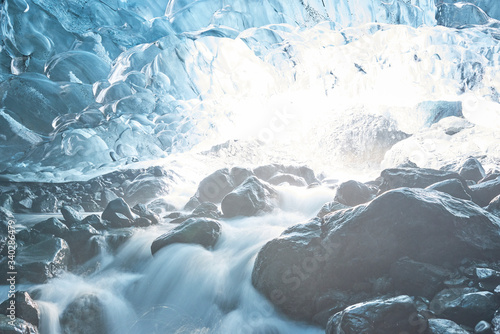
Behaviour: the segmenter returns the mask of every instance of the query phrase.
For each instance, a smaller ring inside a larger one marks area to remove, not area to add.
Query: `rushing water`
[[[42,310],[41,333],[53,334],[60,333],[59,318],[66,307],[74,298],[88,293],[97,295],[105,309],[106,332],[111,333],[322,333],[321,329],[290,321],[277,313],[269,302],[256,291],[251,284],[251,274],[256,254],[266,241],[278,236],[287,227],[313,217],[324,203],[332,198],[334,191],[322,187],[300,191],[284,186],[280,190],[283,199],[280,209],[274,213],[263,217],[235,218],[222,221],[222,235],[214,249],[208,250],[198,245],[174,244],[151,256],[150,245],[157,235],[173,227],[166,225],[136,231],[131,239],[120,248],[116,255],[102,254],[98,260],[100,267],[96,272],[84,277],[68,274],[32,289],[37,290],[37,298]]]
[[[328,178],[369,180],[382,168],[391,167],[410,159],[422,167],[438,168],[471,155],[479,157],[486,169],[500,160],[500,22],[500,7],[496,0],[471,0],[464,4],[449,0],[195,0],[64,0],[6,0],[1,3],[0,90],[0,171],[6,179],[45,181],[84,180],[115,169],[162,165],[180,175],[166,199],[180,209],[193,194],[200,179],[218,168],[230,166],[256,166],[273,162],[307,164]],[[321,333],[320,329],[285,320],[251,285],[250,276],[254,259],[261,246],[289,226],[306,220],[334,196],[328,188],[304,189],[283,188],[281,208],[263,217],[223,220],[222,237],[212,251],[193,245],[171,245],[152,258],[150,251],[151,242],[170,227],[167,223],[153,228],[135,230],[133,237],[114,254],[104,252],[93,262],[99,269],[88,275],[67,274],[35,288],[42,312],[41,333],[60,333],[59,315],[75,297],[89,292],[98,295],[105,308],[105,321],[109,333]],[[440,114],[460,116],[464,116],[439,119]]]

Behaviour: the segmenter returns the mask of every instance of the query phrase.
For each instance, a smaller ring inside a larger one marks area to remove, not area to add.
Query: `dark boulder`
[[[425,263],[417,262],[408,258],[404,258],[392,264],[390,271],[390,278],[391,276],[395,288],[402,293],[414,296],[421,296],[427,298],[432,298],[433,296],[444,288],[444,281],[449,277],[451,273],[445,269],[441,267]]]
[[[272,164],[270,165],[266,165],[255,168],[252,172],[260,179],[269,182],[274,176],[278,176],[280,174],[287,174],[295,176],[300,178],[304,180],[308,185],[319,182],[315,175],[314,171],[310,168],[306,166],[287,166],[279,164]]]
[[[144,204],[137,204],[132,208],[132,212],[139,216],[139,217],[148,219],[151,223],[152,224],[158,224],[159,222],[159,217],[153,211],[149,210],[147,206]]]
[[[478,184],[493,180],[500,176],[500,170],[496,169],[489,171],[484,178],[477,182]]]
[[[387,169],[382,171],[380,177],[381,179],[380,192],[384,192],[393,189],[402,187],[417,188],[425,188],[435,183],[450,179],[459,179],[466,188],[466,183],[459,174],[453,172],[422,168],[396,168],[394,169]]]
[[[349,206],[347,206],[338,202],[334,201],[326,203],[325,203],[320,210],[317,215],[317,217],[322,218],[328,214],[332,213],[336,211],[349,208]]]
[[[415,261],[437,265],[448,262],[452,266],[458,267],[464,258],[499,259],[500,243],[500,220],[471,202],[457,199],[444,193],[429,190],[403,188],[390,191],[379,196],[368,204],[335,212],[324,217],[323,221],[316,219],[304,225],[298,225],[285,231],[280,237],[269,242],[262,248],[256,259],[252,276],[253,285],[287,315],[304,320],[310,319],[314,312],[312,305],[317,298],[332,289],[352,289],[354,285],[371,277],[382,277],[389,271],[393,263],[406,256]]]
[[[219,222],[215,220],[206,218],[190,218],[170,231],[157,238],[151,245],[151,251],[153,255],[162,248],[175,243],[189,243],[202,245],[203,247],[208,248],[213,247],[216,243],[221,233],[221,226]]]
[[[474,276],[478,284],[481,289],[486,291],[495,292],[496,288],[500,285],[500,272],[489,268],[475,268],[474,272]]]
[[[70,227],[74,225],[80,224],[83,218],[81,214],[74,208],[66,205],[61,208],[61,213],[63,216],[65,223],[68,227]]]
[[[409,296],[399,296],[393,298],[376,300],[351,306],[331,317],[326,328],[326,334],[397,334],[404,333],[413,334],[422,333],[427,327],[427,321],[418,314],[414,301]]]
[[[259,180],[256,176],[252,176],[247,179],[238,187],[224,197],[221,204],[221,208],[224,216],[229,218],[237,216],[252,216],[272,211],[278,205],[278,194],[270,185]]]
[[[56,218],[50,218],[33,226],[33,229],[38,231],[41,233],[53,235],[60,238],[64,238],[69,230],[69,228],[58,219]]]
[[[14,301],[15,313],[16,317],[22,319],[38,328],[40,317],[40,311],[38,306],[34,300],[33,300],[28,292],[24,291],[16,291],[13,299],[10,298],[4,301],[0,306],[0,314],[9,315],[10,311],[8,308],[12,306],[11,301]]]
[[[18,250],[16,259],[20,280],[35,283],[44,283],[49,279],[58,276],[60,272],[66,270],[70,260],[70,250],[67,242],[63,239],[54,237],[30,246],[24,247]]]
[[[174,176],[171,172],[164,170],[159,167],[155,167],[154,169],[149,169],[138,175],[126,188],[124,192],[124,197],[129,204],[134,205],[140,203],[147,203],[156,198],[164,196],[167,194],[171,186]]]
[[[66,308],[60,318],[60,322],[62,329],[62,333],[67,334],[87,334],[91,333],[96,334],[104,334],[108,333],[106,322],[106,318],[104,306],[97,296],[93,294],[85,294],[72,301]]]
[[[0,333],[5,334],[39,334],[37,327],[31,324],[20,318],[15,318],[15,320],[12,320],[6,315],[0,314]],[[14,321],[14,327],[9,323],[12,321]]]
[[[471,200],[471,194],[472,192],[467,185],[466,185],[461,181],[457,179],[449,179],[433,184],[425,189],[435,190],[439,191],[444,192],[454,197],[466,200]]]
[[[45,213],[53,213],[58,211],[58,201],[55,195],[51,194],[47,194],[39,197],[33,202],[33,210],[34,212]]]
[[[348,206],[354,206],[365,203],[371,200],[374,196],[371,189],[366,185],[358,181],[350,180],[339,185],[335,198],[335,201]]]
[[[0,195],[0,207],[2,207],[7,210],[12,212],[13,210],[14,212],[14,202],[12,198],[9,194],[3,193],[1,194]]]
[[[292,186],[304,187],[308,185],[305,180],[301,177],[292,174],[282,173],[277,173],[277,174],[271,177],[267,182],[268,182],[273,185],[288,184]]]
[[[459,170],[459,175],[463,177],[466,180],[472,180],[476,182],[477,182],[484,178],[486,175],[485,171],[480,162],[476,159],[471,157],[466,160],[462,165]]]
[[[428,330],[425,334],[469,334],[469,332],[464,329],[454,322],[450,320],[446,319],[428,319]]]
[[[200,182],[197,192],[197,198],[202,202],[209,202],[220,203],[224,197],[234,189],[234,186],[230,174],[229,169],[225,168],[225,169],[218,170],[208,176]]]
[[[498,217],[500,217],[500,195],[498,195],[490,201],[490,202],[486,208],[486,210]]]
[[[496,196],[500,195],[500,177],[496,177],[498,178],[471,186],[469,187],[472,191],[472,198],[474,202],[483,207],[488,205]]]
[[[71,227],[65,239],[66,239],[69,245],[71,252],[76,263],[83,263],[87,261],[99,253],[99,246],[97,241],[94,237],[101,235],[95,228],[90,225],[86,224],[82,224]]]
[[[110,222],[110,226],[119,228],[122,227],[131,227],[133,222],[137,217],[131,210],[129,206],[123,198],[118,198],[109,202],[102,214],[101,218]]]
[[[221,217],[221,213],[216,205],[210,202],[204,202],[197,206],[192,212],[190,216],[193,217],[201,217],[217,219]]]
[[[473,327],[479,322],[483,320],[488,321],[492,320],[495,312],[500,306],[499,302],[493,293],[484,291],[478,291],[473,288],[454,288],[452,289],[446,289],[438,293],[433,299],[430,304],[430,309],[438,316],[452,320],[459,324]]]
[[[94,228],[99,231],[106,230],[107,228],[105,221],[104,221],[96,214],[92,214],[87,216],[82,220],[82,224],[91,226]]]

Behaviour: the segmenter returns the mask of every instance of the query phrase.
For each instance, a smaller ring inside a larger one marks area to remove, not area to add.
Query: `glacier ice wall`
[[[466,3],[447,0],[171,0],[5,0],[1,3],[0,90],[0,171],[11,177],[32,172],[36,177],[54,179],[64,170],[81,173],[107,166],[118,166],[138,161],[158,159],[190,150],[204,150],[229,140],[254,140],[294,159],[331,165],[337,164],[378,166],[382,160],[388,165],[410,156],[424,165],[438,164],[456,154],[498,154],[488,145],[464,149],[456,139],[433,143],[452,147],[438,154],[429,153],[422,141],[439,126],[429,129],[428,115],[438,109],[420,107],[447,101],[459,103],[464,115],[477,132],[491,139],[499,125],[499,31],[500,6],[496,0],[471,0]]]

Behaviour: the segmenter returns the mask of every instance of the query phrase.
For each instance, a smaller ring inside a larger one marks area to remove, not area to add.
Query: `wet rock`
[[[195,196],[194,196],[189,199],[189,200],[185,205],[183,209],[187,211],[191,211],[195,209],[195,208],[201,204],[200,200]]]
[[[14,300],[15,313],[16,317],[22,319],[38,328],[40,316],[40,311],[37,304],[31,297],[29,293],[25,291],[16,291],[13,299],[10,298],[4,301],[0,306],[0,313],[8,316],[10,311],[8,309],[11,305],[11,301]]]
[[[203,217],[216,219],[220,218],[222,214],[221,213],[216,205],[212,203],[208,202],[204,202],[199,205],[192,211],[191,216],[192,217]]]
[[[58,219],[56,218],[50,218],[33,226],[33,229],[38,231],[42,233],[53,235],[60,238],[64,238],[69,231],[69,228]]]
[[[97,334],[104,334],[108,333],[105,316],[106,312],[102,303],[96,295],[92,294],[86,294],[77,298],[68,305],[61,316],[60,321],[63,334],[86,334],[90,333]]]
[[[101,191],[100,196],[101,205],[102,205],[105,207],[112,201],[120,197],[117,195],[112,191],[106,188]]]
[[[387,169],[382,172],[380,177],[381,179],[380,192],[384,192],[393,189],[402,187],[417,188],[425,188],[435,183],[450,179],[459,179],[466,188],[466,182],[457,173],[453,172],[422,168],[396,168],[394,169]]]
[[[140,203],[145,204],[156,198],[167,195],[173,176],[169,172],[159,167],[154,167],[138,175],[125,190],[124,197],[129,204],[134,205]]]
[[[38,334],[38,328],[33,325],[20,318],[15,318],[13,327],[9,322],[13,321],[5,315],[0,314],[0,333],[5,334]]]
[[[373,334],[383,333],[388,334],[395,334],[402,333],[415,334],[420,333],[427,327],[427,321],[418,315],[415,304],[411,298],[407,296],[399,296],[393,298],[385,299],[381,299],[369,302],[353,305],[338,313],[331,317],[328,323],[326,330],[326,334],[358,334],[360,333]]]
[[[200,182],[196,195],[200,202],[207,202],[220,203],[225,196],[232,191],[235,187],[231,174],[229,169],[226,168],[216,171],[205,178]]]
[[[297,177],[301,178],[309,185],[315,183],[320,183],[316,177],[314,171],[310,168],[306,166],[288,166],[277,164],[267,165],[258,167],[253,170],[253,173],[260,179],[268,182],[275,176],[282,174],[286,174],[293,175]]]
[[[56,197],[52,194],[47,194],[49,195],[44,195],[39,197],[34,201],[33,206],[33,210],[34,212],[45,213],[50,213],[57,212],[58,210],[58,201]]]
[[[500,217],[500,194],[490,201],[490,202],[486,208],[486,210],[498,217]]]
[[[472,185],[470,188],[472,191],[472,198],[474,202],[483,207],[488,205],[496,196],[500,195],[500,177],[496,177],[498,178],[492,180],[481,183],[476,185]]]
[[[96,214],[92,214],[87,216],[82,220],[82,224],[91,226],[94,228],[99,231],[106,230],[107,228],[105,221],[101,220],[101,218]]]
[[[247,178],[239,187],[224,197],[221,204],[221,208],[224,216],[229,218],[237,216],[252,216],[272,211],[278,205],[278,193],[270,186],[254,176]]]
[[[474,328],[474,333],[477,334],[493,334],[492,327],[488,322],[484,321],[480,321]]]
[[[332,202],[331,202],[324,204],[320,210],[317,215],[317,217],[322,218],[328,214],[332,213],[336,211],[346,209],[350,207],[335,201]]]
[[[348,206],[354,206],[365,203],[369,201],[374,197],[370,188],[364,184],[358,181],[350,180],[339,185],[335,198],[335,201]]]
[[[70,227],[74,225],[80,224],[83,218],[81,214],[74,208],[66,205],[61,208],[61,214],[63,215],[65,223],[68,227]]]
[[[471,195],[472,191],[466,185],[464,186],[463,182],[457,179],[449,179],[433,184],[425,189],[435,190],[439,191],[444,192],[454,197],[466,200],[472,200]]]
[[[368,277],[382,277],[388,272],[393,263],[406,256],[418,262],[439,265],[447,262],[458,269],[463,258],[498,259],[500,255],[500,225],[498,219],[471,202],[458,199],[441,192],[421,189],[401,188],[384,193],[367,204],[335,212],[324,217],[323,223],[319,219],[288,229],[278,238],[267,243],[258,254],[252,275],[252,284],[286,314],[296,319],[309,320],[314,313],[311,306],[316,298],[332,289],[352,289],[357,282],[362,282]]]
[[[266,182],[268,182],[273,185],[288,184],[292,186],[303,187],[307,186],[308,185],[305,180],[301,177],[292,174],[282,173],[278,173],[273,176]]]
[[[469,334],[469,332],[464,329],[454,322],[450,320],[446,319],[428,319],[428,331],[425,333],[432,334]]]
[[[132,212],[130,208],[123,198],[118,198],[108,203],[105,209],[101,216],[102,219],[110,222],[110,227],[128,227],[132,226],[132,222],[137,218]]]
[[[484,178],[477,182],[478,184],[493,180],[499,177],[500,177],[500,170],[496,169],[489,171]]]
[[[404,258],[392,264],[390,271],[390,278],[391,276],[395,288],[402,293],[414,296],[421,296],[427,298],[432,298],[437,293],[444,288],[444,281],[450,276],[450,272],[441,267],[425,263],[414,261],[408,258]]]
[[[16,258],[20,280],[35,283],[44,283],[49,279],[58,276],[60,272],[66,270],[71,256],[68,244],[64,239],[54,237],[33,245],[21,248],[18,252]]]
[[[93,200],[86,200],[88,201],[83,201],[81,204],[85,212],[96,212],[101,211],[101,207]]]
[[[151,223],[152,224],[158,224],[159,222],[159,218],[153,211],[149,210],[147,206],[144,204],[137,204],[132,208],[132,212],[139,216],[139,217],[148,219]]]
[[[471,157],[466,160],[462,165],[459,170],[459,175],[463,177],[466,180],[472,180],[476,182],[480,181],[482,179],[486,176],[484,169],[481,164],[477,159]]]
[[[478,291],[472,288],[456,288],[452,289],[446,289],[438,293],[433,299],[430,304],[430,309],[437,315],[454,321],[459,324],[473,327],[479,322],[483,320],[488,321],[492,320],[495,312],[500,306],[499,302],[495,297],[493,293],[484,291]]]
[[[12,212],[14,211],[14,202],[11,196],[8,194],[2,193],[4,194],[0,194],[0,206],[9,211]]]
[[[219,222],[213,219],[201,218],[190,218],[170,231],[157,238],[151,245],[151,251],[153,255],[162,248],[175,243],[189,243],[202,245],[203,247],[208,248],[213,247],[216,243],[221,233],[221,226]]]
[[[500,272],[492,269],[486,268],[475,268],[474,273],[475,279],[479,282],[479,286],[482,290],[486,290],[491,292],[495,292],[496,288],[500,285]]]
[[[86,224],[80,224],[75,226],[71,227],[65,238],[67,241],[71,250],[71,252],[76,263],[83,263],[87,261],[93,257],[98,254],[99,248],[97,242],[92,238],[101,234],[98,231],[90,225]]]

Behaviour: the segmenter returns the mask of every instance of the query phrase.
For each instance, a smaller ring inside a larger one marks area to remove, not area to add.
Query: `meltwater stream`
[[[150,247],[153,240],[160,234],[172,228],[167,224],[152,228],[137,230],[129,241],[122,246],[115,256],[104,255],[99,259],[101,266],[97,271],[87,276],[78,276],[68,273],[34,289],[42,314],[40,329],[41,334],[59,334],[61,330],[59,319],[68,304],[78,297],[86,295],[97,296],[103,307],[102,316],[89,317],[89,321],[102,321],[102,333],[177,333],[251,333],[255,334],[286,333],[323,333],[322,329],[291,321],[278,313],[269,301],[257,292],[250,282],[255,257],[262,246],[271,239],[279,236],[287,227],[314,217],[320,207],[334,195],[332,189],[320,187],[305,191],[281,186],[280,191],[283,199],[281,206],[275,213],[260,217],[236,218],[222,220],[222,236],[214,248],[208,250],[199,245],[175,244],[161,250],[152,257]],[[93,312],[90,304],[80,312]]]

